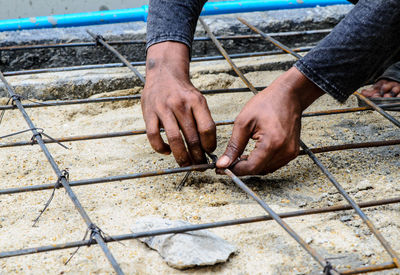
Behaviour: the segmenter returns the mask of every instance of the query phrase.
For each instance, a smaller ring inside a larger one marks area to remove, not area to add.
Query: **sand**
[[[73,188],[92,220],[109,235],[129,233],[134,218],[151,215],[200,223],[260,215],[264,214],[263,210],[232,183],[227,177],[215,175],[213,171],[193,174],[181,192],[175,190],[184,174],[133,180]],[[126,274],[317,274],[322,270],[313,259],[273,221],[258,223],[214,229],[212,231],[238,247],[238,252],[226,263],[211,267],[178,271],[165,264],[158,254],[136,240],[124,241],[125,246],[111,242],[109,246]],[[37,216],[50,195],[51,190],[0,196],[0,250],[4,251],[81,240],[87,228],[64,190],[56,190],[55,198],[40,220],[37,227],[32,227],[32,220]],[[54,144],[48,146],[61,169],[68,169],[72,180],[149,171],[177,166],[171,156],[163,156],[153,152],[144,135],[118,138],[66,143],[71,149],[66,150]],[[353,211],[342,212],[287,219],[288,223],[316,249],[326,257],[343,257],[331,261],[342,268],[387,262],[391,259]],[[362,201],[394,197],[400,195],[399,146],[386,147],[319,154],[321,160],[355,200]],[[277,212],[335,205],[344,203],[343,199],[307,156],[301,156],[273,174],[262,177],[248,177],[243,180]],[[50,107],[28,110],[35,123],[53,137],[142,129],[144,125],[138,102],[124,103],[107,103],[62,107]],[[369,112],[302,119],[302,138],[310,147],[356,142],[399,138],[400,131],[378,114]],[[73,249],[4,259],[0,260],[0,274],[110,274],[113,270],[98,246],[82,247],[69,264],[64,265]],[[1,149],[0,188],[52,183],[57,179],[38,146],[25,147]],[[400,205],[369,208],[365,211],[385,237],[390,240],[394,249],[400,252]],[[250,92],[230,95],[208,95],[207,100],[215,120],[233,119],[251,96]],[[242,87],[240,80],[226,73],[194,75],[193,81],[200,89]],[[7,111],[0,129],[0,135],[27,128],[18,111]],[[340,105],[328,96],[323,96],[309,110],[323,110],[332,108],[357,106],[353,97],[345,105]],[[256,85],[266,85],[279,75],[280,71],[264,71],[245,74]],[[231,133],[232,126],[218,127],[218,142],[217,155],[222,154]],[[29,133],[2,141],[30,140]],[[399,271],[389,271],[384,274],[399,274]],[[392,113],[399,119],[400,113]]]

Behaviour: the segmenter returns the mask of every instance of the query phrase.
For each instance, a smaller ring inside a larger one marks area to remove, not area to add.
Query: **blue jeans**
[[[395,56],[400,51],[400,0],[360,0],[344,19],[335,27],[331,33],[303,58],[297,62],[294,66],[319,87],[340,101],[344,101],[357,89],[362,86],[375,75],[376,71],[384,64]],[[206,0],[150,0],[147,28],[147,47],[163,41],[178,41],[191,47],[198,17]]]

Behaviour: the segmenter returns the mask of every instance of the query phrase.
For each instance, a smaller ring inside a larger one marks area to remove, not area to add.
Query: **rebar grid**
[[[103,236],[98,226],[93,230],[94,238],[82,241],[4,252],[0,252],[0,258],[78,247],[94,244],[100,244],[103,250],[107,250],[105,243],[158,235],[191,231],[260,221],[275,220],[279,223],[310,252],[325,270],[327,275],[337,272],[323,257],[313,250],[292,230],[280,219],[285,218],[353,209],[355,205],[360,208],[391,204],[400,202],[400,197],[390,199],[360,203],[353,205],[346,205],[315,209],[311,209],[277,214],[264,203],[260,198],[256,199],[270,215],[189,226],[113,236]],[[71,187],[98,183],[102,183],[147,177],[215,168],[215,163],[180,168],[166,169],[157,171],[76,181],[68,181],[57,167],[53,167],[60,180],[53,184],[40,185],[0,190],[0,195],[59,188],[60,182],[67,191],[75,205],[80,205],[78,200],[74,201]],[[145,134],[145,130],[123,132],[86,136],[57,138],[53,140],[49,139],[43,139],[32,123],[30,129],[36,138],[29,143],[16,143],[0,144],[0,147],[11,147],[35,144],[39,144],[51,164],[51,155],[46,154],[45,143],[51,143],[55,142],[85,140],[141,134]],[[121,97],[94,99],[47,102],[34,102],[30,104],[22,104],[20,96],[9,92],[14,104],[10,106],[0,106],[0,110],[5,110],[18,108],[25,115],[24,108],[46,107],[53,106],[113,101],[139,99],[140,95]],[[390,141],[380,141],[340,145],[309,149],[303,144],[303,150],[300,154],[308,154],[322,170],[323,165],[312,153],[316,153],[379,146],[398,145],[400,140],[392,140]],[[304,113],[303,117],[365,111],[373,109],[378,110],[386,117],[384,109],[398,106],[388,104],[378,107],[369,103],[369,107],[351,108],[308,113]],[[340,271],[339,274],[354,274],[397,268],[396,257],[393,257],[393,262],[379,265],[363,267],[357,269]],[[246,79],[249,89],[233,90],[214,90],[205,94],[238,92],[249,91],[255,92],[265,87],[254,87],[243,75],[242,79]],[[242,188],[249,194],[254,194],[245,184],[228,170],[226,173]],[[95,36],[96,42],[93,46],[99,43],[108,49],[106,45],[110,46],[114,42],[105,42],[100,36]],[[210,38],[202,38],[197,40],[211,40],[218,45],[218,41],[209,31]],[[219,126],[233,124],[233,120],[217,122]],[[123,273],[114,264],[119,265],[110,260],[117,273]],[[90,229],[92,224],[88,224],[82,207],[82,216]],[[122,62],[126,65],[145,65],[132,62]],[[259,35],[248,35],[241,38],[255,38]],[[280,53],[284,51],[271,51],[267,54]],[[237,39],[230,37],[219,37],[219,39]],[[232,57],[225,52],[223,54],[224,58]],[[62,45],[49,45],[49,47],[62,47]],[[123,56],[114,49],[113,54]],[[2,80],[7,86],[5,78],[0,74]],[[23,50],[17,47],[9,50]],[[206,57],[198,61],[210,60]],[[122,66],[122,64],[110,64],[114,66]],[[242,54],[233,57],[241,57],[246,56]],[[47,69],[40,69],[36,71],[42,72]],[[45,49],[47,45],[38,45]],[[241,73],[237,66],[235,71]],[[222,57],[211,57],[217,59],[222,59]],[[80,46],[78,45],[67,45],[63,46]],[[247,56],[254,56],[250,52]],[[113,257],[110,252],[108,258]],[[231,60],[230,65],[235,66]],[[103,67],[109,67],[108,63]],[[86,215],[89,222],[89,217]]]
[[[400,258],[387,241],[372,222],[365,214],[353,199],[349,195],[317,157],[314,154],[305,144],[301,139],[300,144],[303,149],[333,184],[340,193],[353,208],[375,236],[379,241],[386,251],[391,257],[395,267],[400,268]],[[295,52],[285,45],[273,38],[264,33],[260,30],[243,19],[244,18],[237,17],[238,20],[265,39],[286,52],[298,59],[302,59],[302,56]],[[365,97],[357,92],[355,92],[355,95],[395,125],[400,128],[400,122],[381,108]]]

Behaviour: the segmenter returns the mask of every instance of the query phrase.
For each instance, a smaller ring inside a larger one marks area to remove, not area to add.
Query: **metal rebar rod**
[[[400,139],[395,139],[397,140],[374,141],[358,143],[354,143],[337,145],[327,146],[317,148],[313,148],[309,149],[315,154],[320,153],[339,151],[353,149],[370,148],[377,147],[390,146],[399,145],[400,143]],[[299,155],[306,155],[307,153],[303,150],[299,151]]]
[[[81,70],[100,69],[106,69],[113,68],[124,67],[124,63],[109,63],[105,64],[100,64],[82,65],[66,67],[47,68],[39,69],[35,69],[16,71],[10,71],[2,73],[6,76],[11,76],[31,74],[60,72]],[[280,54],[285,52],[277,49],[272,51],[260,52],[233,54],[232,53],[231,58],[242,58],[260,56],[266,56]],[[190,62],[200,62],[209,61],[222,60],[225,58],[222,56],[209,56],[205,57],[193,57]],[[313,48],[312,46],[304,46],[293,50],[300,52],[307,52]],[[137,61],[129,63],[133,66],[144,66],[146,61]]]
[[[361,100],[363,101],[372,108],[395,125],[400,128],[400,121],[399,121],[376,104],[369,99],[367,98],[363,95],[357,92],[353,93]]]
[[[22,50],[41,49],[54,48],[77,47],[83,47],[96,46],[96,42],[75,42],[73,43],[67,42],[65,43],[46,44],[26,45],[20,45],[6,46],[0,47],[0,51],[13,51]],[[322,29],[318,30],[294,31],[284,32],[280,32],[268,33],[269,36],[283,37],[304,35],[323,34],[327,34],[331,32],[331,29]],[[256,39],[260,37],[257,35],[253,35],[249,34],[249,35],[220,36],[217,36],[217,39],[222,40],[227,40],[250,39]],[[120,45],[141,44],[145,44],[146,40],[143,39],[139,40],[108,41],[109,45]],[[210,37],[195,37],[193,41],[210,41]]]
[[[69,105],[83,104],[94,103],[113,102],[117,101],[134,100],[138,100],[141,98],[141,94],[134,94],[136,95],[120,96],[111,97],[93,98],[78,99],[64,100],[55,100],[40,102],[25,103],[23,106],[25,108],[32,108],[47,107]],[[204,90],[200,91],[202,94],[209,95],[231,93],[238,93],[251,91],[247,88],[232,88],[230,89],[220,89]],[[0,105],[0,110],[12,110],[17,108],[13,105]],[[385,107],[386,109],[386,105],[391,105],[388,107],[399,107],[400,104],[386,104],[384,105],[379,105]],[[257,90],[261,90],[267,88],[264,86],[256,87]],[[366,106],[368,107],[360,107],[362,112],[363,109],[367,110],[373,108]]]
[[[245,84],[254,94],[258,93],[257,89],[254,87],[244,75],[241,71],[233,62],[229,55],[226,51],[222,46],[221,44],[214,35],[209,27],[204,21],[202,18],[198,18],[201,23],[203,27],[219,51],[239,77],[240,77]]]
[[[94,224],[86,212],[73,191],[70,186],[67,179],[63,173],[58,166],[50,152],[43,141],[41,133],[37,131],[36,127],[22,105],[20,99],[11,86],[0,71],[0,79],[4,84],[10,96],[13,100],[14,104],[17,106],[29,127],[33,135],[33,138],[37,141],[53,170],[57,176],[59,185],[60,184],[63,186],[79,213],[85,222],[88,228],[91,228]],[[91,232],[93,238],[96,239],[97,243],[99,244],[110,263],[113,267],[117,274],[124,274],[122,270],[113,255],[112,255],[103,238],[100,234],[95,231]]]
[[[203,164],[199,167],[197,166],[193,166],[178,168],[173,168],[160,170],[156,171],[131,174],[97,178],[82,180],[72,181],[68,182],[71,187],[103,183],[113,182],[147,177],[164,175],[178,173],[200,170],[205,169],[211,169],[215,167],[210,164]],[[361,143],[337,145],[310,149],[313,153],[320,153],[337,151],[344,150],[376,147],[398,145],[400,144],[400,140],[377,141]],[[21,187],[11,188],[0,190],[0,195],[12,194],[33,191],[38,191],[52,189],[55,187],[56,183],[50,184],[36,185]],[[303,149],[298,155],[305,155],[307,154]]]
[[[299,244],[320,264],[323,269],[326,265],[326,260],[315,250],[309,245],[285,222],[284,222],[282,218],[277,214],[259,197],[242,181],[234,174],[228,169],[225,169],[224,172],[227,175],[232,179],[234,183],[248,195],[254,199],[283,229]]]
[[[382,271],[396,268],[396,265],[392,262],[388,263],[385,263],[377,265],[366,266],[358,268],[346,270],[342,270],[341,269],[340,274],[344,275],[357,274],[367,273],[374,272]]]
[[[137,135],[146,134],[146,129],[142,129],[138,130],[127,131],[108,133],[104,133],[88,135],[84,135],[65,137],[61,137],[50,139],[43,139],[43,143],[50,143],[71,142],[88,140],[110,138],[121,137]],[[304,113],[302,117],[307,117],[325,115],[329,115],[354,112],[370,110],[370,107],[360,107],[364,109],[356,108],[340,109],[325,111],[308,113]],[[34,145],[38,142],[34,140],[29,141],[23,141],[4,143],[0,143],[0,148],[18,147],[23,146]],[[217,121],[215,126],[232,125],[234,122],[234,120],[226,120],[222,121]],[[384,146],[386,145],[380,145],[374,144],[377,142],[372,142],[370,147]],[[356,148],[361,148],[368,147],[370,146],[361,145],[365,143],[361,143],[360,147],[353,147]],[[394,139],[395,144],[397,144]],[[387,142],[392,142],[391,140]],[[347,149],[351,149],[350,147]]]
[[[301,147],[305,152],[313,161],[320,169],[329,180],[336,188],[340,193],[353,208],[360,217],[382,245],[391,257],[396,266],[400,268],[399,263],[400,263],[399,258],[394,250],[375,226],[356,203],[345,190],[337,181],[334,177],[322,163],[306,145],[300,140]]]
[[[147,177],[171,174],[185,172],[200,170],[205,169],[210,169],[215,168],[209,164],[204,164],[200,166],[202,167],[193,166],[178,168],[173,168],[160,170],[156,171],[131,174],[89,179],[85,180],[71,181],[69,183],[71,187],[78,186],[119,181],[128,180]],[[319,153],[331,152],[344,150],[377,147],[399,145],[400,143],[400,139],[395,140],[379,141],[369,142],[337,145],[315,148],[310,149],[314,154]],[[0,190],[0,195],[20,193],[31,191],[38,191],[52,189],[56,186],[56,182],[52,184],[34,185],[30,186],[11,188]],[[306,155],[307,153],[302,149],[298,155]]]
[[[79,186],[85,186],[94,184],[107,183],[135,179],[149,177],[159,176],[180,173],[192,171],[199,171],[216,168],[214,164],[201,164],[199,165],[194,165],[186,167],[163,169],[155,171],[136,173],[132,174],[120,175],[87,179],[83,180],[69,181],[69,185],[72,187]],[[18,193],[47,190],[56,188],[58,183],[52,183],[50,184],[34,185],[22,187],[11,188],[0,190],[0,195],[6,195]]]
[[[324,111],[306,112],[302,114],[302,117],[307,117],[320,116],[329,115],[340,114],[358,112],[373,110],[373,108],[369,106],[364,106],[366,107],[357,107],[338,109],[328,110]],[[397,108],[400,107],[400,103],[392,103],[388,104],[384,104],[378,105],[380,107],[389,111],[393,109],[393,108]]]
[[[294,56],[295,58],[300,59],[303,57],[297,53],[293,51],[288,47],[277,40],[268,35],[260,30],[256,27],[248,23],[247,21],[240,17],[237,17],[237,19],[252,30],[257,33],[262,37],[276,46],[282,50]]]
[[[56,143],[69,142],[89,140],[97,139],[112,138],[129,136],[146,134],[145,128],[140,130],[125,131],[109,133],[104,133],[89,135],[72,136],[68,137],[63,137],[48,139],[41,139],[45,143]],[[17,147],[21,146],[25,146],[37,144],[37,141],[33,140],[28,141],[23,141],[11,143],[0,143],[0,148]],[[233,124],[233,120],[224,120],[226,121],[220,121],[216,122],[216,126],[229,125]],[[163,131],[163,129],[160,130]]]
[[[264,216],[259,216],[230,220],[201,224],[196,224],[172,228],[158,229],[149,231],[110,236],[106,236],[104,241],[109,242],[121,241],[167,234],[174,234],[192,231],[208,229],[229,226],[274,220],[270,215],[262,215]],[[25,255],[50,251],[73,248],[90,245],[91,244],[96,244],[96,241],[92,240],[83,240],[79,241],[60,244],[53,244],[45,246],[30,248],[4,252],[0,252],[0,258],[4,258]],[[339,205],[313,209],[306,209],[276,214],[282,219],[335,212],[340,211],[351,210],[352,206],[348,205]],[[363,208],[375,207],[380,206],[398,203],[400,203],[400,197],[396,197],[394,198],[364,202],[360,202],[359,206]]]
[[[135,68],[134,68],[128,60],[120,53],[113,47],[107,43],[101,35],[97,35],[93,33],[89,30],[86,30],[87,32],[93,39],[104,47],[112,53],[119,59],[120,59],[122,63],[126,65],[135,75],[139,78],[143,85],[145,84],[145,80],[141,73]]]
[[[52,100],[40,102],[27,99],[28,101],[32,101],[32,103],[26,103],[21,105],[26,109],[29,108],[52,107],[56,106],[73,105],[79,104],[98,103],[111,102],[131,100],[138,100],[141,98],[141,94],[134,94],[136,95],[120,96],[109,97],[93,98],[78,99],[62,100]],[[301,116],[306,117],[340,114],[373,110],[373,108],[369,106],[363,107],[356,107],[330,110],[309,112],[306,112]],[[248,88],[231,88],[229,89],[221,89],[201,90],[200,92],[205,95],[209,95],[231,93],[238,93],[247,92],[251,90]],[[400,103],[390,103],[386,104],[376,105],[383,109],[390,110],[400,107]],[[0,105],[0,111],[5,110],[13,110],[18,108],[13,105]],[[256,89],[260,91],[268,87],[266,86],[257,86]]]
[[[393,249],[383,236],[350,196],[347,193],[344,189],[336,180],[333,176],[322,163],[314,154],[305,144],[304,142],[300,140],[301,147],[309,156],[314,162],[333,184],[354,209],[375,236],[385,249],[391,257],[396,266],[400,269],[400,258]],[[303,57],[294,52],[289,48],[278,41],[268,36],[260,30],[250,24],[243,19],[239,17],[237,19],[246,25],[254,31],[258,33],[267,40],[271,42],[275,45],[289,53],[299,59]],[[362,99],[370,106],[379,112],[395,124],[400,127],[400,123],[396,124],[384,110],[378,107],[372,102],[363,96],[359,94],[357,95]]]

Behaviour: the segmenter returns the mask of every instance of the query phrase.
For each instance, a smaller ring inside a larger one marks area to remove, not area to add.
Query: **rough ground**
[[[198,223],[210,222],[265,214],[263,210],[225,177],[216,175],[213,171],[193,174],[181,192],[174,189],[184,175],[173,175],[73,188],[92,220],[110,235],[128,233],[134,219],[143,216],[152,215]],[[217,272],[221,274],[319,274],[321,268],[274,222],[258,223],[214,229],[212,231],[237,246],[239,252],[226,263],[212,267],[179,271],[169,268],[156,253],[137,240],[125,241],[123,246],[117,243],[108,244],[126,274],[207,274]],[[82,239],[86,227],[65,192],[58,190],[51,205],[42,217],[37,227],[32,228],[32,221],[39,213],[52,191],[48,191],[0,196],[0,250],[5,251]],[[67,143],[71,150],[66,150],[57,145],[48,145],[61,169],[68,168],[72,180],[140,172],[176,166],[172,157],[159,155],[153,152],[144,135],[119,138]],[[288,223],[315,248],[327,257],[344,257],[331,261],[343,268],[391,261],[389,257],[353,211],[342,212],[287,219]],[[350,194],[358,201],[389,198],[400,195],[399,146],[319,154],[320,159]],[[277,212],[334,205],[344,203],[342,198],[314,164],[306,156],[301,156],[273,174],[262,177],[249,177],[244,180]],[[45,128],[46,133],[54,137],[140,129],[144,128],[139,103],[108,103],[63,107],[49,107],[28,110],[37,126]],[[355,142],[400,138],[399,130],[377,114],[369,112],[303,119],[302,139],[312,147]],[[77,274],[109,274],[113,270],[98,247],[81,248],[68,265],[64,265],[73,249],[0,260],[0,274]],[[26,147],[1,149],[0,188],[52,183],[57,179],[37,146]],[[396,205],[367,209],[366,213],[391,243],[395,250],[400,252],[400,206]],[[215,120],[233,119],[250,97],[250,92],[231,95],[206,96]],[[193,74],[193,81],[200,89],[242,87],[241,81],[227,73]],[[7,111],[0,129],[0,135],[28,128],[17,111]],[[247,77],[257,86],[269,84],[281,71],[247,72]],[[345,105],[340,105],[326,95],[309,109],[316,110],[355,106],[356,102],[353,97]],[[231,126],[218,127],[218,156],[223,152],[231,130]],[[1,141],[28,140],[31,136],[27,134]],[[398,271],[389,271],[384,274],[398,274]],[[392,113],[399,119],[400,113]]]

